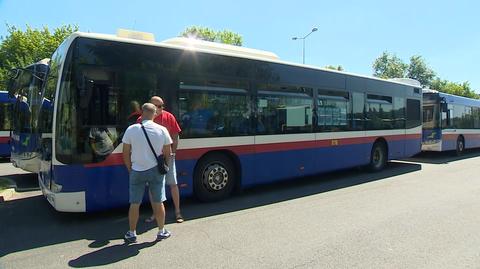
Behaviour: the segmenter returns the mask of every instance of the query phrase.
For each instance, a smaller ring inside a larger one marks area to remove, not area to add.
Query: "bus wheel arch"
[[[456,146],[456,155],[459,156],[463,154],[465,150],[465,139],[463,135],[461,134],[457,137]]]
[[[369,170],[372,172],[376,172],[380,171],[385,167],[388,160],[388,144],[386,140],[382,137],[376,139],[372,146],[370,158],[370,162],[368,166]]]
[[[209,202],[221,200],[226,198],[231,195],[232,192],[240,186],[241,174],[240,162],[238,158],[233,152],[226,150],[218,150],[205,153],[198,161],[195,167],[193,177],[193,186],[194,194],[200,201]]]

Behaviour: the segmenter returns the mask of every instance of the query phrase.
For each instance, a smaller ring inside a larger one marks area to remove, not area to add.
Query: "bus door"
[[[313,132],[314,113],[313,89],[304,87],[271,85],[264,84],[257,87],[255,132],[255,149],[256,183],[260,183],[301,176],[314,173],[316,169],[315,136]]]
[[[362,104],[360,110],[361,115],[359,120],[351,120],[352,103],[350,99],[354,98],[346,91],[329,90],[319,89],[317,99],[317,109],[318,119],[316,127],[316,133],[317,155],[316,159],[318,172],[328,171],[352,166],[357,162],[359,158],[352,158],[352,156],[359,156],[363,151],[363,145],[354,142],[355,134],[350,130],[363,130],[363,94],[361,94],[362,99],[358,102]],[[357,134],[357,136],[363,136],[363,134]]]

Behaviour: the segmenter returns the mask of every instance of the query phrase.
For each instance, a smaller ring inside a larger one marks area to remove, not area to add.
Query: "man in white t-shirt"
[[[166,163],[170,163],[171,149],[172,140],[166,128],[153,122],[156,111],[156,106],[150,103],[145,103],[142,107],[142,122],[129,126],[122,139],[123,145],[123,156],[124,162],[128,170],[130,178],[129,183],[129,199],[130,203],[129,214],[129,226],[130,230],[125,234],[125,240],[129,243],[136,242],[136,228],[139,216],[139,208],[142,201],[145,190],[145,186],[148,186],[152,195],[152,203],[154,207],[154,212],[159,230],[157,236],[157,240],[167,239],[171,233],[164,228],[165,218],[165,209],[163,203],[166,199],[165,194],[165,175],[161,175],[157,167],[157,160],[155,157],[142,129],[143,125],[157,156],[163,155],[159,158],[164,158]]]

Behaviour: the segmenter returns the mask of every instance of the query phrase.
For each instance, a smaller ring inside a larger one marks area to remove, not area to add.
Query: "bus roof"
[[[79,37],[125,43],[136,44],[160,47],[194,51],[205,53],[257,60],[305,68],[347,75],[357,77],[380,81],[418,88],[421,88],[409,81],[399,80],[388,80],[375,77],[356,74],[343,71],[334,70],[320,67],[283,61],[274,53],[266,51],[230,45],[212,42],[181,37],[172,38],[161,42],[150,41],[116,36],[117,35],[95,33],[75,32],[69,38],[70,42]]]
[[[446,93],[431,89],[422,89],[423,93],[437,94],[444,99],[447,103],[456,104],[460,104],[478,107],[480,107],[480,99],[477,99],[460,96],[455,95]]]

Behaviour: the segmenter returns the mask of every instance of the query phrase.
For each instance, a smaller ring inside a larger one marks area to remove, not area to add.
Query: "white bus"
[[[222,199],[230,195],[234,189],[367,164],[373,170],[381,170],[388,160],[409,157],[421,151],[421,89],[416,86],[281,61],[274,53],[240,47],[182,38],[175,38],[162,42],[91,33],[74,33],[61,44],[52,57],[47,83],[43,91],[43,97],[54,101],[54,109],[45,110],[45,119],[53,118],[53,125],[44,130],[42,135],[40,185],[49,202],[59,211],[95,211],[128,204],[128,175],[122,161],[121,137],[129,122],[130,104],[134,100],[141,104],[154,95],[162,96],[166,103],[166,108],[176,116],[182,128],[180,144],[177,154],[177,175],[182,195],[193,194],[201,200],[210,201]],[[114,146],[98,152],[92,148],[92,133],[108,131],[108,144]]]

